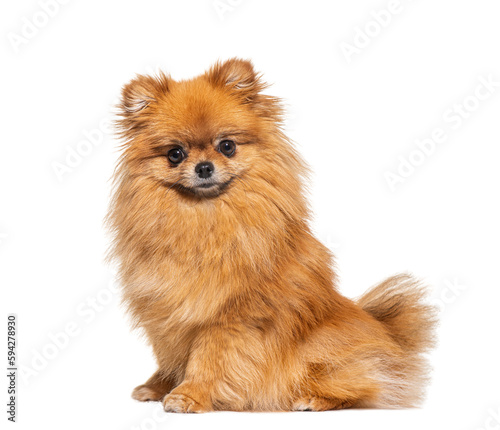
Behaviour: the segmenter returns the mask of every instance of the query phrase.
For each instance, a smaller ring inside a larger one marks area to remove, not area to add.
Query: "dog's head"
[[[139,76],[124,87],[120,107],[120,130],[126,141],[124,155],[128,173],[148,178],[186,198],[214,198],[236,186],[238,182],[260,177],[267,181],[280,170],[280,150],[269,136],[278,134],[281,110],[277,99],[260,94],[264,86],[250,62],[236,59],[214,65],[207,73],[190,80],[176,81],[164,74],[156,76]]]

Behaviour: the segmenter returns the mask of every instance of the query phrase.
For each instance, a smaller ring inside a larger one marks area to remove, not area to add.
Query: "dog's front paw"
[[[160,401],[165,395],[165,393],[160,392],[156,390],[152,387],[147,385],[140,385],[133,390],[132,394],[132,398],[136,400],[144,402],[149,401]]]
[[[187,413],[199,413],[208,412],[212,410],[202,405],[190,397],[185,395],[181,393],[171,393],[166,396],[163,401],[163,407],[166,412]]]

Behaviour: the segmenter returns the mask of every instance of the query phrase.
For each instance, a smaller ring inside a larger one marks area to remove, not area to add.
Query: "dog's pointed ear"
[[[206,76],[210,83],[217,87],[226,88],[232,91],[236,94],[241,95],[244,100],[251,101],[265,86],[261,81],[260,77],[255,71],[251,62],[246,60],[234,58],[222,63],[218,62],[207,72]]]
[[[161,71],[157,76],[151,76],[139,75],[123,87],[121,101],[119,106],[121,110],[122,116],[132,116],[141,112],[147,108],[152,103],[156,101],[160,97],[168,92],[169,82],[170,78]]]
[[[121,99],[118,105],[118,118],[115,123],[122,136],[126,136],[126,134],[131,132],[135,133],[147,126],[148,122],[148,111],[151,105],[158,101],[162,97],[168,93],[170,78],[161,72],[155,76],[138,75],[130,82],[122,88]]]

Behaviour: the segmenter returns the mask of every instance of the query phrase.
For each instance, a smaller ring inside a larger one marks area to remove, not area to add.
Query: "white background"
[[[19,379],[18,429],[282,428],[471,429],[500,428],[499,314],[500,168],[500,86],[480,90],[481,101],[474,94],[482,79],[500,82],[500,6],[496,0],[401,0],[396,12],[387,17],[388,0],[326,1],[221,0],[217,9],[212,1],[68,1],[48,17],[37,0],[4,2],[0,19],[2,36],[0,181],[1,187],[0,237],[2,313],[17,312],[19,320],[18,356],[25,375]],[[411,271],[433,286],[433,300],[442,308],[438,348],[432,355],[433,381],[422,409],[394,411],[344,411],[320,413],[165,415],[158,404],[141,404],[129,398],[133,387],[145,381],[156,368],[150,351],[138,334],[131,332],[112,282],[113,274],[102,262],[109,239],[102,226],[110,193],[109,182],[117,156],[118,141],[104,128],[122,86],[137,73],[150,73],[159,67],[181,80],[198,74],[219,58],[249,57],[272,85],[268,93],[282,97],[288,109],[286,129],[314,171],[310,185],[315,232],[336,253],[343,293],[353,298],[388,275],[401,271]],[[391,190],[386,176],[411,156],[420,164]],[[448,137],[425,156],[416,152],[416,139],[428,139],[437,127]],[[67,164],[68,154],[83,148],[88,151],[58,178],[53,166]],[[449,112],[465,104],[468,108],[460,124]],[[341,51],[348,43],[357,51],[349,56]],[[374,16],[387,19],[383,29]],[[89,150],[89,135],[97,142]]]

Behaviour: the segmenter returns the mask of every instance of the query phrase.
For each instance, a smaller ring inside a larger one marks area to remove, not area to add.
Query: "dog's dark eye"
[[[174,148],[170,150],[169,149],[167,156],[170,162],[174,164],[178,164],[184,160],[185,156],[185,155],[181,148]]]
[[[224,155],[228,157],[230,157],[234,154],[236,147],[235,143],[231,140],[224,140],[220,142],[219,147],[219,151]]]

